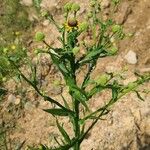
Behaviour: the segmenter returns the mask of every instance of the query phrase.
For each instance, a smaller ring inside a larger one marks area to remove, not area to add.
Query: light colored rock
[[[137,56],[135,52],[131,50],[124,56],[126,57],[124,57],[126,61],[130,64],[134,64],[133,65],[137,63]]]
[[[29,7],[33,5],[33,4],[32,0],[21,0],[20,2],[21,4]]]
[[[48,26],[49,24],[49,20],[44,20],[42,24],[44,25],[42,26]]]
[[[21,101],[20,98],[15,96],[16,95],[10,94],[8,97],[8,103],[11,103],[16,105],[20,104]]]
[[[15,95],[11,94],[8,96],[8,99],[9,103],[14,103],[16,98]]]
[[[20,98],[16,98],[14,104],[16,105],[20,104],[21,100]]]

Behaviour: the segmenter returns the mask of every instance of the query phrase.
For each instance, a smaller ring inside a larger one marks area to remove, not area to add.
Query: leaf
[[[50,54],[52,59],[55,64],[59,69],[64,76],[68,76],[68,71],[66,67],[63,63],[63,61],[61,61],[59,57],[56,55],[52,53]]]
[[[89,52],[86,56],[80,63],[81,64],[83,64],[92,60],[99,57],[100,55],[104,50],[105,49],[100,48],[99,49],[93,50]]]
[[[62,97],[65,107],[68,109],[70,109],[68,104],[64,97],[63,96],[63,95],[60,96]]]
[[[89,110],[89,109],[86,103],[87,98],[84,96],[86,95],[84,95],[79,91],[75,89],[72,91],[74,91],[73,94],[73,98],[74,96],[75,100],[79,101],[86,109],[88,112]]]
[[[117,100],[118,96],[118,89],[116,88],[112,88],[112,98],[114,101]]]
[[[64,129],[59,123],[57,119],[56,122],[58,128],[60,132],[64,138],[64,139],[67,143],[71,143],[71,141],[68,134],[67,133]]]
[[[0,96],[4,95],[7,91],[6,89],[0,88]]]
[[[100,92],[106,88],[104,87],[101,86],[101,85],[97,85],[91,89],[88,95],[88,98],[90,98],[97,93]]]
[[[74,115],[74,113],[72,111],[68,110],[69,111],[58,108],[55,108],[53,109],[43,109],[44,111],[49,113],[55,116],[65,116]]]

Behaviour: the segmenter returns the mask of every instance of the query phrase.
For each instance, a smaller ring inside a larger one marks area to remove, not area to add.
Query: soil
[[[144,102],[139,100],[134,92],[122,98],[111,110],[111,112],[104,119],[106,120],[99,121],[90,134],[81,145],[81,150],[150,150],[150,93],[141,94],[145,100]],[[118,8],[115,13],[115,20],[119,23],[123,25],[126,33],[132,33],[134,36],[125,39],[118,43],[119,48],[119,52],[117,56],[106,58],[99,60],[96,69],[91,76],[95,77],[105,71],[109,71],[120,72],[124,67],[128,67],[128,71],[124,75],[126,79],[123,82],[124,84],[136,80],[135,71],[142,73],[150,72],[150,15],[150,0],[122,0]],[[3,109],[1,110],[2,120],[6,121],[9,125],[9,121],[13,118],[15,125],[8,135],[12,145],[8,148],[14,150],[23,144],[22,150],[26,149],[28,145],[32,146],[36,146],[42,143],[48,145],[48,146],[55,145],[54,137],[59,137],[59,133],[56,127],[55,119],[41,109],[49,108],[50,104],[42,99],[34,92],[32,88],[23,89],[23,85],[14,83],[14,81],[8,81],[6,87],[11,88],[11,92],[18,98],[20,98],[20,103],[14,104],[14,114],[6,113],[4,116],[4,112],[7,112],[6,108],[11,104],[8,100],[9,94],[5,96],[6,100],[2,105]],[[62,93],[66,98],[71,99],[67,93],[67,88],[63,86],[63,80],[62,76],[51,62],[47,56],[41,54],[40,58],[39,73],[39,77],[42,81],[43,87],[51,97],[58,99],[61,99],[60,93]],[[54,26],[52,26],[47,20],[39,21],[33,29],[33,36],[36,31],[43,31],[46,35],[46,41],[52,45],[59,46],[59,43],[55,41],[59,35]],[[42,7],[52,12],[56,20],[62,22],[62,6],[70,0],[43,0]],[[94,111],[99,106],[103,105],[107,100],[109,96],[109,92],[103,92],[105,93],[98,94],[91,100],[90,104]],[[130,50],[135,52],[137,56],[137,63],[133,65],[127,62],[124,57]],[[81,0],[76,0],[80,5],[82,9],[80,11],[79,16],[85,15],[88,9],[89,3]],[[104,0],[104,15],[109,16],[109,6],[106,5],[109,0]],[[31,54],[33,52],[35,47],[42,47],[36,43],[33,43],[28,46]],[[23,97],[16,93],[16,87],[21,87],[22,96],[24,90],[26,90],[26,95]],[[36,14],[30,9],[30,20],[36,20],[37,18]],[[65,123],[66,127],[72,135],[68,120],[63,118],[61,120]],[[139,90],[150,89],[150,83],[146,83]],[[61,82],[62,86],[53,85],[54,80]],[[32,59],[36,62],[36,57]],[[81,72],[81,76],[85,74]]]

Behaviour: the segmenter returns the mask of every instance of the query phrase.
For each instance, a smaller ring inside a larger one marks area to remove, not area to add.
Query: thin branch
[[[27,77],[23,75],[23,74],[14,63],[14,62],[10,60],[15,67],[18,71],[19,73],[28,84],[29,82],[29,86],[30,84],[36,91],[36,92],[46,100],[51,102],[51,103],[55,104],[61,108],[69,112],[74,112],[70,110],[65,108],[65,107],[58,102],[51,98],[52,97],[47,96],[40,92],[40,91],[36,85],[32,83],[28,78],[27,80]]]

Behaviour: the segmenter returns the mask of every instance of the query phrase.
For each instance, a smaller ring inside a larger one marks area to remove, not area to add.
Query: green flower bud
[[[115,32],[113,33],[121,31],[122,27],[119,25],[115,25],[113,26],[112,27],[112,32]]]
[[[96,2],[93,0],[90,2],[90,6],[93,7],[96,5]]]
[[[79,52],[80,48],[78,47],[74,47],[72,50],[73,54],[75,55]]]
[[[38,41],[43,41],[45,38],[45,36],[43,32],[37,32],[35,36],[35,40]]]
[[[87,15],[88,18],[92,18],[93,14],[92,12],[89,12]]]
[[[80,6],[76,3],[73,3],[71,9],[71,11],[75,11],[76,12],[80,10]]]
[[[39,51],[38,49],[35,49],[34,52],[36,55],[40,52]]]
[[[102,75],[96,79],[96,83],[103,86],[107,83],[110,78],[110,76],[106,74],[104,74]]]
[[[67,5],[64,6],[64,10],[65,12],[69,12],[71,10],[73,3],[69,2],[65,4]]]
[[[88,23],[86,22],[84,22],[80,24],[79,27],[79,31],[83,31],[82,32],[87,30],[88,28]]]

